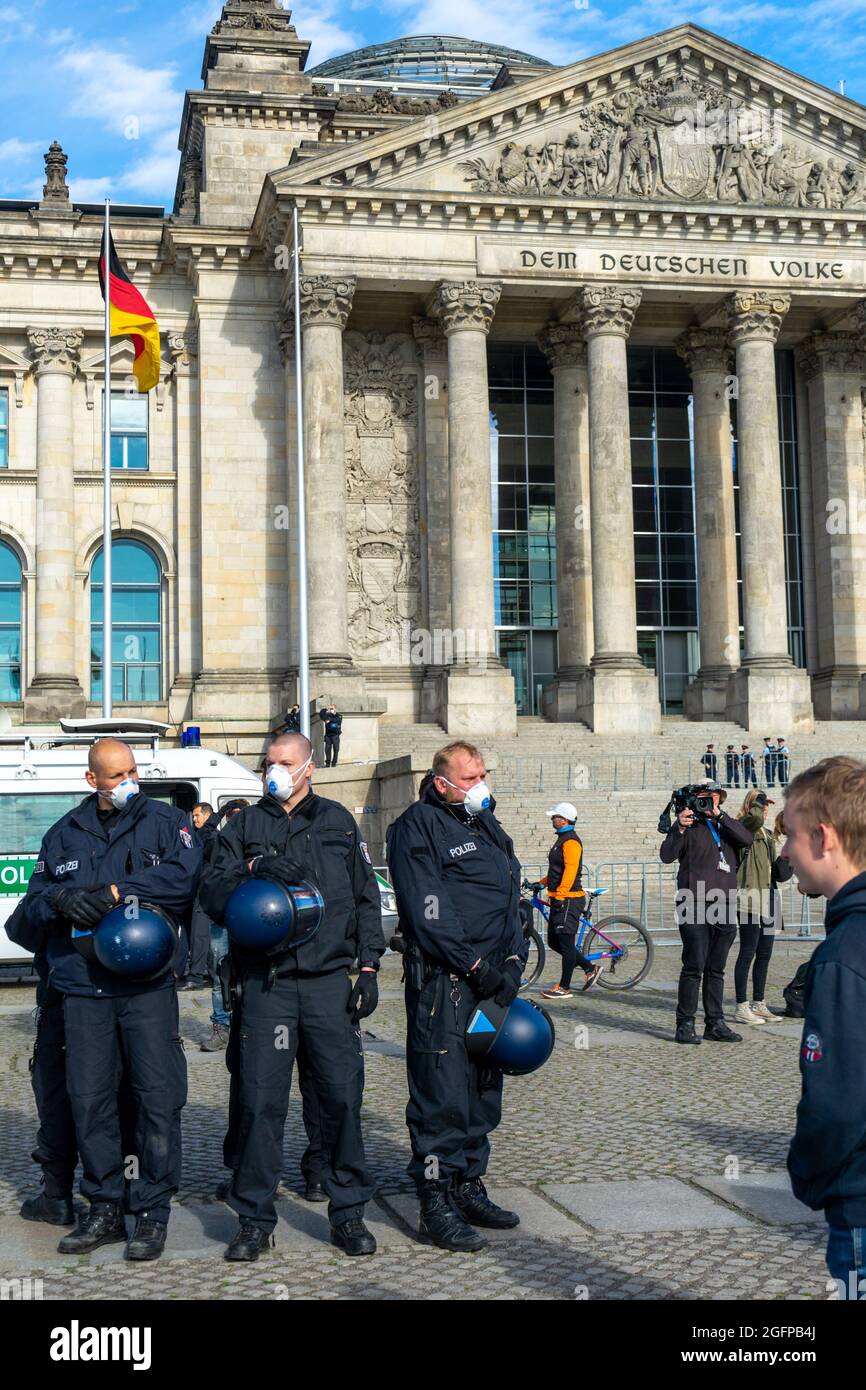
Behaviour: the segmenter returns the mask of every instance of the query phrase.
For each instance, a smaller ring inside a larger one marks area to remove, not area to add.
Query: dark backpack
[[[804,1004],[805,985],[809,962],[807,961],[799,966],[793,979],[783,990],[783,996],[786,1002],[785,1017],[803,1018],[805,1013]]]

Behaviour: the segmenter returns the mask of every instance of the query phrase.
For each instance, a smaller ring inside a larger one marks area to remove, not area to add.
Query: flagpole
[[[103,423],[103,650],[102,671],[103,689],[102,712],[105,719],[112,718],[112,551],[111,546],[112,522],[111,471],[111,360],[110,311],[109,198],[105,199],[103,255],[104,297],[104,351],[105,357]]]
[[[295,356],[297,476],[298,636],[300,728],[305,737],[310,738],[309,680],[309,648],[306,514],[304,453],[304,426],[302,374],[300,297],[300,255],[298,209],[295,203],[293,209],[293,285]]]

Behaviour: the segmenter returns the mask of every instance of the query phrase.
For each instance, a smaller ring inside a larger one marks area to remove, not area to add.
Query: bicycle
[[[637,920],[623,916],[611,916],[593,924],[592,917],[593,901],[610,890],[603,888],[587,891],[586,906],[580,915],[580,922],[575,941],[576,948],[589,960],[610,962],[597,979],[599,986],[606,989],[621,990],[632,988],[649,974],[654,959],[654,945],[648,932]],[[520,987],[523,991],[539,980],[545,965],[546,947],[534,924],[534,910],[538,911],[545,921],[549,921],[549,904],[541,898],[528,881],[523,880],[522,887],[531,892],[531,897],[521,896],[521,914],[524,925],[524,934],[530,943],[530,954],[527,966],[527,975]]]

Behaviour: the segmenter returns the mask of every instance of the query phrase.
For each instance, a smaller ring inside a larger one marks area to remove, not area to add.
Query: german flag
[[[158,383],[160,368],[160,347],[158,326],[152,312],[144,298],[131,282],[118,257],[113,240],[109,232],[109,316],[111,337],[131,336],[134,348],[134,361],[133,370],[140,392],[148,392]],[[106,295],[105,280],[105,235],[99,262],[99,278],[103,301]]]

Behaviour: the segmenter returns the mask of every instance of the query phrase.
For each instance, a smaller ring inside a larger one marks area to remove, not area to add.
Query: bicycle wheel
[[[612,990],[624,990],[633,987],[647,976],[651,968],[654,956],[654,947],[651,937],[639,922],[627,917],[610,917],[602,920],[592,927],[581,950],[588,957],[596,956],[603,961],[604,968],[598,980],[599,987]]]
[[[546,951],[544,943],[541,937],[534,927],[527,932],[527,937],[529,944],[529,954],[523,980],[520,986],[520,991],[524,991],[539,980],[544,970]]]

